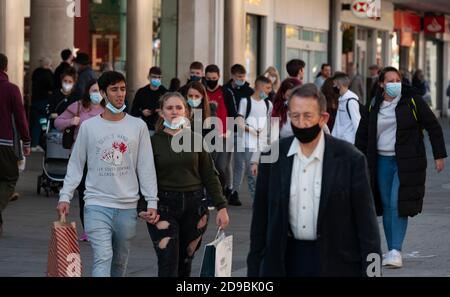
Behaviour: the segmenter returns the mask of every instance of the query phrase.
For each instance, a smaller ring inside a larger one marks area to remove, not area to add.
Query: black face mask
[[[312,142],[318,135],[321,131],[322,130],[319,124],[316,124],[316,125],[309,128],[305,128],[301,129],[296,127],[291,123],[292,129],[295,137],[302,143],[306,144]]]
[[[206,83],[208,88],[212,90],[216,88],[218,84],[218,80],[207,80]]]
[[[334,92],[338,95],[340,95],[340,88],[336,86],[334,87],[333,88]]]

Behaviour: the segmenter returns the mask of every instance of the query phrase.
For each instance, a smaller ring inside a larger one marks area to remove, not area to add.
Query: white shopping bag
[[[201,268],[200,277],[231,277],[232,265],[233,236],[225,236],[224,230],[219,230],[217,234],[215,240],[205,246],[205,249]]]

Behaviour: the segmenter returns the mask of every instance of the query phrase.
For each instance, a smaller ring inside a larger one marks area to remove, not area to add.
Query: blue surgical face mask
[[[191,75],[190,77],[190,81],[193,82],[201,81],[202,77],[194,75]]]
[[[126,105],[125,104],[119,109],[115,107],[111,104],[107,98],[106,99],[107,103],[106,107],[108,110],[114,114],[119,114],[123,112],[126,108]]]
[[[385,90],[388,96],[393,97],[397,97],[400,95],[401,95],[402,88],[402,84],[400,83],[387,83],[385,87]]]
[[[241,87],[245,84],[245,80],[234,80],[236,85],[239,87]]]
[[[90,99],[92,103],[92,104],[96,105],[100,104],[103,99],[100,93],[98,92],[94,92],[90,94]]]
[[[264,100],[268,98],[268,95],[263,91],[262,90],[259,94],[260,99]]]
[[[151,86],[156,87],[154,88],[159,88],[161,85],[161,79],[151,79],[150,82]]]
[[[202,99],[196,99],[188,98],[188,103],[192,108],[196,108],[200,106],[202,102]]]
[[[165,119],[163,124],[164,126],[165,127],[171,130],[178,130],[184,127],[186,122],[186,121],[184,117],[175,123],[169,121]]]

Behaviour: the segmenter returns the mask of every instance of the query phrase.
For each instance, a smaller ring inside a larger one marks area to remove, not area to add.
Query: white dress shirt
[[[291,180],[289,210],[289,221],[294,238],[298,240],[317,240],[317,223],[319,210],[322,180],[323,162],[325,147],[325,138],[323,130],[318,144],[310,157],[306,157],[302,152],[300,147],[300,143],[295,137],[288,153],[288,157],[294,156]]]
[[[345,141],[355,144],[355,138],[361,117],[358,103],[354,100],[348,101],[351,97],[359,100],[358,96],[352,91],[348,90],[345,94],[340,97],[339,100],[338,111],[337,111],[335,124],[332,132],[332,136]],[[347,101],[348,103],[348,108],[349,112],[347,110]],[[350,119],[349,111],[351,115]]]

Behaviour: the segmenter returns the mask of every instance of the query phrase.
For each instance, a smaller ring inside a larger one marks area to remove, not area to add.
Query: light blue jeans
[[[389,251],[393,249],[401,251],[407,228],[408,221],[408,217],[399,217],[398,212],[398,195],[400,182],[399,182],[397,162],[395,156],[378,156],[378,184],[381,196],[383,211],[383,225]]]
[[[136,209],[130,209],[124,210],[90,205],[92,206],[86,206],[84,211],[85,231],[90,241],[94,255],[93,268],[92,277],[124,277],[126,274],[130,249],[131,241],[135,236],[136,232],[137,214]]]
[[[243,181],[244,173],[247,175],[248,185],[250,195],[252,199],[254,199],[256,184],[256,178],[251,173],[251,159],[254,153],[247,148],[245,148],[245,152],[234,152],[234,159],[235,157],[234,165],[233,186],[233,191],[239,192]]]

